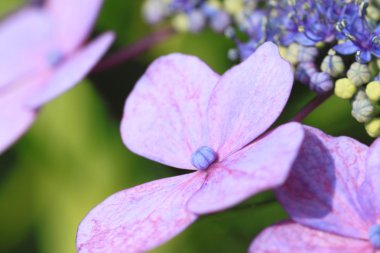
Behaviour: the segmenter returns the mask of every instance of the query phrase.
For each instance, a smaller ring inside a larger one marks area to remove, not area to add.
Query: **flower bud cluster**
[[[180,32],[192,32],[196,33],[202,31],[204,28],[209,27],[215,31],[221,33],[230,25],[232,24],[232,16],[244,8],[241,1],[232,0],[222,2],[218,0],[145,0],[143,7],[143,14],[146,21],[151,24],[155,24],[164,20],[169,19],[173,27]]]
[[[279,45],[282,56],[293,65],[296,79],[318,95],[334,91],[335,95],[341,98],[351,100],[352,114],[355,119],[364,124],[369,135],[376,137],[380,135],[380,118],[376,111],[380,100],[380,78],[377,60],[380,56],[380,1],[354,0],[322,0],[318,1],[304,0],[297,1],[291,0],[270,1],[252,0],[147,0],[145,6],[145,16],[149,22],[157,22],[166,17],[172,16],[172,21],[177,30],[197,32],[209,25],[218,32],[223,32],[229,38],[235,42],[236,46],[228,51],[228,57],[232,60],[243,60],[247,58],[262,44],[266,41],[271,41]],[[224,15],[223,22],[215,19]]]

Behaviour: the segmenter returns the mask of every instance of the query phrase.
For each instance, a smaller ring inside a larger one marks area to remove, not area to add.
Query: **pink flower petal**
[[[78,47],[88,35],[96,18],[103,1],[101,0],[49,0],[46,7],[48,12],[51,16],[55,30],[54,30],[56,37],[56,43],[60,50],[65,54],[70,53]]]
[[[35,108],[39,107],[49,101],[71,88],[84,78],[84,77],[99,60],[109,47],[112,42],[114,37],[112,33],[106,33],[101,36],[79,51],[71,57],[55,70],[54,69],[53,75],[46,85],[40,90],[36,96],[30,99],[28,103],[31,107]]]
[[[211,92],[220,77],[203,62],[196,57],[179,54],[172,54],[160,58],[153,62],[138,82],[126,102],[121,127],[121,132],[124,143],[130,150],[140,155],[167,165],[179,168],[194,169],[191,163],[191,155],[200,147],[206,145],[206,112]]]
[[[0,25],[0,81],[0,88],[11,84],[20,78],[46,67],[46,60],[43,54],[48,52],[49,41],[51,40],[51,28],[48,17],[46,16],[44,12],[36,8],[27,8],[16,13],[5,20]]]
[[[359,240],[346,237],[342,237],[334,234],[320,231],[306,227],[290,221],[288,221],[270,227],[261,232],[251,245],[248,252],[251,253],[328,253],[373,253],[374,251],[371,245],[366,241]]]
[[[36,111],[29,108],[24,105],[24,101],[32,94],[38,90],[45,80],[46,75],[41,73],[33,78],[28,78],[20,82],[4,88],[0,90],[0,153],[1,153],[17,140],[28,128],[34,120],[36,116]]]
[[[222,162],[215,164],[207,170],[208,175],[205,183],[199,191],[189,200],[188,209],[198,214],[203,214],[222,210],[234,205],[249,197],[259,192],[281,185],[285,180],[302,143],[304,132],[302,126],[297,123],[289,123],[278,128],[268,135],[243,149],[230,156]]]
[[[290,94],[293,82],[293,72],[289,63],[281,58],[277,46],[268,41],[258,48],[257,51],[246,60],[225,73],[221,78],[212,94],[209,106],[208,117],[210,140],[213,149],[217,151],[221,159],[230,154],[240,149],[264,132],[277,118],[283,109],[287,101]]]
[[[290,215],[292,219],[304,225],[312,227],[316,229],[356,238],[368,239],[368,229],[372,225],[372,220],[360,204],[359,199],[363,197],[358,195],[358,189],[365,178],[365,171],[364,166],[365,156],[368,148],[364,145],[348,137],[342,137],[336,138],[329,136],[318,130],[307,126],[304,144],[290,174],[288,179],[284,185],[277,190],[277,196],[284,207]]]
[[[197,216],[186,210],[185,206],[188,200],[200,187],[204,181],[205,176],[205,172],[197,172],[189,174],[158,180],[128,189],[115,194],[108,198],[92,210],[81,223],[79,226],[77,237],[77,248],[79,253],[108,253],[144,252],[162,244],[178,234],[196,220]]]
[[[379,200],[380,192],[380,138],[378,138],[370,147],[367,154],[366,163],[366,176],[364,181],[361,185],[358,195],[363,197],[360,198],[360,203],[364,210],[366,210],[366,215],[371,217],[374,225],[375,223],[379,223],[380,219],[380,198]]]

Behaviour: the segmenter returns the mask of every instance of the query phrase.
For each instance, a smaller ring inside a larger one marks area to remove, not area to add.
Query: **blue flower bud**
[[[328,74],[324,72],[315,72],[311,77],[310,81],[309,88],[314,91],[318,94],[323,94],[333,89],[333,82]]]
[[[314,63],[312,62],[303,62],[297,65],[295,76],[296,74],[296,79],[300,81],[300,82],[304,84],[309,85],[310,81],[312,75],[317,72],[317,70]]]
[[[207,146],[203,146],[199,148],[192,154],[191,158],[191,162],[194,167],[200,170],[205,170],[213,163],[217,160],[217,154],[214,150]]]

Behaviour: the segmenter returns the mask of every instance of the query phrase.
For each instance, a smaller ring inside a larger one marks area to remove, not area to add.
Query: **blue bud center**
[[[51,66],[53,67],[58,65],[63,59],[63,54],[58,50],[53,50],[55,51],[51,51],[47,56],[47,59],[50,65]]]
[[[377,224],[370,227],[369,232],[369,240],[372,245],[375,249],[380,249],[380,225]]]
[[[194,167],[200,170],[205,170],[210,167],[211,164],[217,160],[217,154],[214,150],[207,146],[202,146],[196,150],[192,155],[191,158],[191,162]]]

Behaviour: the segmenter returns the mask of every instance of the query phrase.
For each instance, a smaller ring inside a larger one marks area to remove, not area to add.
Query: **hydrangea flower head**
[[[303,128],[297,123],[291,123],[281,126],[264,136],[258,137],[263,134],[280,114],[289,96],[294,78],[290,65],[280,57],[277,47],[269,41],[259,48],[254,55],[220,76],[196,57],[179,54],[173,54],[159,58],[148,69],[139,81],[126,102],[121,128],[122,137],[127,147],[134,152],[150,159],[173,167],[196,171],[183,175],[154,181],[119,192],[108,198],[92,210],[80,224],[77,237],[77,247],[79,252],[140,252],[154,248],[175,236],[196,220],[198,216],[226,209],[259,192],[279,185],[284,182],[303,140]]]
[[[356,252],[371,253],[380,251],[380,187],[379,183],[380,177],[380,139],[376,140],[369,148],[353,139],[346,137],[335,138],[325,134],[319,130],[307,127],[305,134],[305,140],[297,159],[286,183],[277,189],[276,193],[280,201],[289,214],[292,220],[281,223],[268,228],[261,233],[252,244],[250,252],[277,252],[281,253],[294,252]]]
[[[102,3],[102,0],[86,0],[82,1],[66,0],[49,0],[42,6],[34,6],[23,9],[0,24],[0,74],[0,132],[0,152],[4,151],[12,143],[25,131],[35,119],[39,107],[73,86],[82,79],[105,52],[113,40],[113,34],[109,33],[102,35],[94,41],[83,47],[81,46],[88,34]]]

